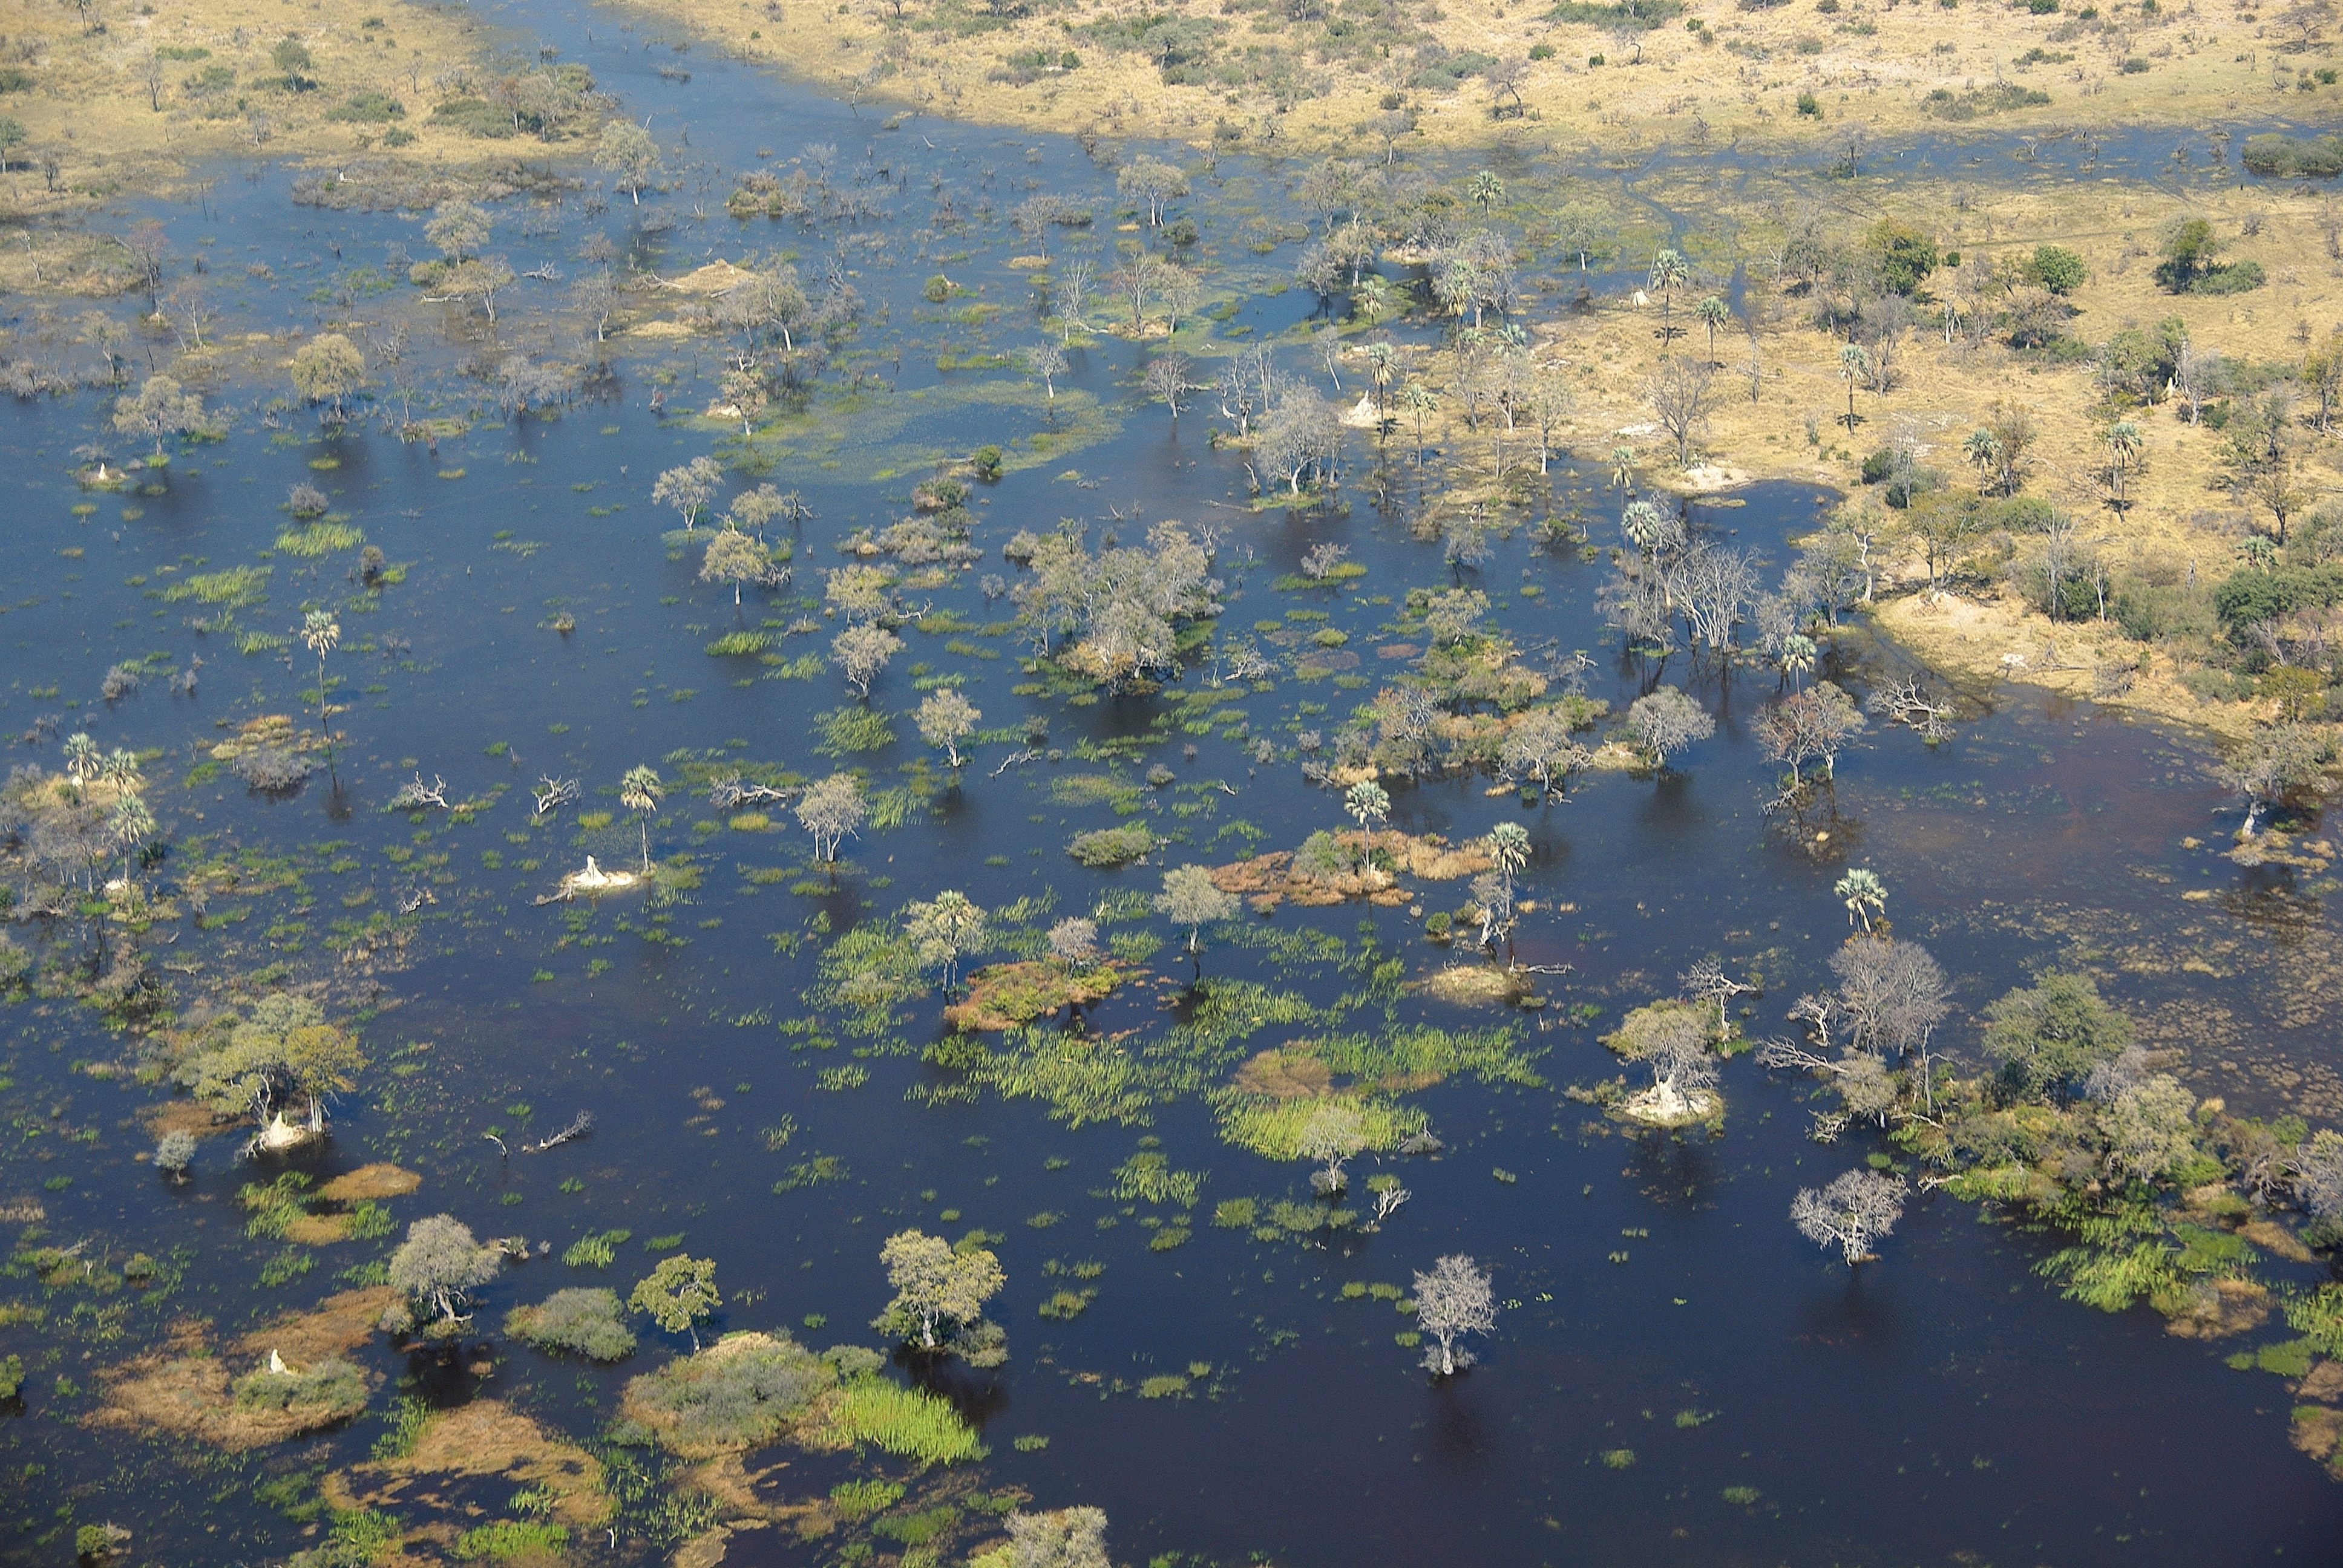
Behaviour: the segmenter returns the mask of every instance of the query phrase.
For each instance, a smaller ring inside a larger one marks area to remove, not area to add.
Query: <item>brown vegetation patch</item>
[[[2247,1280],[2223,1279],[2212,1282],[2208,1287],[2192,1292],[2184,1306],[2167,1323],[2167,1332],[2177,1337],[2210,1340],[2227,1337],[2254,1329],[2268,1320],[2271,1308],[2270,1292],[2259,1283]]]
[[[2295,1388],[2296,1397],[2304,1402],[2333,1402],[2343,1400],[2343,1363],[2328,1359],[2318,1362]]]
[[[606,1521],[613,1508],[604,1491],[600,1463],[578,1447],[555,1437],[535,1421],[496,1400],[480,1400],[431,1418],[407,1455],[355,1465],[349,1474],[381,1478],[372,1492],[349,1493],[370,1505],[435,1503],[437,1498],[417,1483],[435,1476],[499,1476],[543,1490],[552,1500],[555,1517],[574,1528],[592,1528]]]
[[[88,1418],[92,1424],[138,1432],[182,1434],[235,1452],[285,1441],[337,1423],[362,1409],[307,1405],[278,1408],[242,1406],[236,1402],[231,1379],[266,1364],[272,1349],[281,1354],[288,1366],[306,1371],[366,1337],[363,1330],[352,1340],[341,1327],[345,1312],[339,1309],[288,1318],[275,1328],[246,1335],[225,1356],[214,1348],[206,1322],[191,1319],[176,1322],[165,1346],[106,1373],[104,1404]],[[373,1313],[378,1317],[387,1291],[346,1293],[374,1298]],[[364,1388],[370,1392],[376,1380],[361,1369]]]
[[[2258,1219],[2238,1226],[2237,1232],[2241,1237],[2268,1251],[2295,1262],[2315,1261],[2316,1254],[2285,1226],[2269,1219]]]
[[[1526,975],[1488,964],[1453,964],[1445,966],[1419,983],[1421,990],[1440,1000],[1462,1005],[1492,1005],[1511,1002],[1529,990]]]
[[[237,1126],[241,1119],[223,1114],[201,1101],[191,1098],[176,1098],[151,1105],[144,1113],[147,1132],[157,1140],[171,1132],[185,1131],[200,1139]]]
[[[1031,960],[988,967],[970,976],[966,999],[945,1008],[946,1022],[961,1031],[1004,1030],[1068,1008],[1092,1005],[1111,992],[1121,978],[1113,966],[1102,964],[1079,971],[1051,960]]]
[[[387,1161],[367,1164],[331,1180],[317,1190],[317,1196],[328,1201],[347,1202],[403,1197],[418,1190],[423,1181],[419,1174]]]
[[[237,1342],[240,1350],[265,1357],[270,1349],[277,1350],[296,1365],[346,1353],[369,1341],[397,1295],[387,1285],[344,1292],[327,1298],[309,1312],[287,1314],[272,1324],[252,1332]]]
[[[2343,1440],[2343,1411],[2326,1405],[2306,1404],[2297,1407],[2293,1412],[2289,1440],[2295,1448],[2315,1459],[2325,1461],[2336,1452],[2339,1440]]]
[[[1342,849],[1346,868],[1322,875],[1300,869],[1292,851],[1276,851],[1212,869],[1212,880],[1222,890],[1247,899],[1256,910],[1266,913],[1285,900],[1305,907],[1326,907],[1361,899],[1385,907],[1401,907],[1410,900],[1391,870],[1357,864],[1365,857],[1367,836],[1358,829],[1344,829],[1332,835]],[[1429,880],[1453,880],[1474,875],[1491,866],[1485,852],[1476,844],[1453,846],[1437,834],[1416,837],[1385,829],[1373,835],[1373,852],[1406,873]]]
[[[1331,1091],[1332,1071],[1324,1062],[1301,1048],[1265,1050],[1242,1064],[1234,1075],[1234,1086],[1244,1092],[1282,1100],[1315,1097]]]
[[[791,1500],[776,1494],[780,1481],[794,1462],[786,1459],[751,1471],[739,1454],[724,1454],[694,1466],[682,1477],[682,1484],[699,1490],[723,1505],[738,1527],[749,1523],[779,1524],[794,1531],[800,1540],[809,1540],[829,1533],[838,1523],[826,1498]]]

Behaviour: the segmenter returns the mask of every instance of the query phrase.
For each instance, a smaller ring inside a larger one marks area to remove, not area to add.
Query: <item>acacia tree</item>
[[[786,574],[775,566],[768,550],[734,527],[719,531],[709,544],[699,576],[701,581],[729,582],[734,587],[736,608],[740,605],[743,587],[748,584],[770,585],[783,579]]]
[[[117,399],[114,418],[115,428],[125,435],[153,439],[153,457],[162,460],[166,437],[200,429],[206,419],[200,394],[185,390],[179,382],[167,376],[148,377],[136,394]]]
[[[913,1229],[896,1233],[882,1245],[880,1256],[895,1295],[871,1326],[928,1352],[959,1352],[975,1365],[993,1365],[1006,1358],[1001,1331],[982,1319],[983,1305],[1002,1288],[1006,1279],[996,1254],[980,1246],[959,1247]]]
[[[1432,1342],[1425,1349],[1423,1366],[1443,1379],[1473,1363],[1473,1354],[1455,1342],[1463,1334],[1493,1332],[1496,1313],[1492,1274],[1479,1267],[1469,1255],[1454,1254],[1439,1258],[1432,1271],[1415,1272],[1412,1278],[1418,1331]]]
[[[1821,1246],[1839,1245],[1849,1266],[1875,1259],[1874,1243],[1889,1234],[1903,1212],[1906,1189],[1903,1179],[1873,1170],[1858,1169],[1845,1172],[1820,1190],[1805,1187],[1795,1197],[1789,1216],[1803,1236]]]
[[[943,749],[956,777],[964,761],[958,744],[973,732],[982,715],[956,687],[940,687],[929,694],[915,712],[915,722],[921,737],[929,745]]]
[[[665,792],[665,787],[657,770],[648,765],[637,765],[623,773],[618,794],[623,806],[637,816],[640,839],[642,872],[646,877],[651,872],[648,851],[648,822],[657,812]]]
[[[834,865],[843,839],[857,833],[868,816],[861,781],[851,772],[839,771],[808,788],[795,810],[799,821],[813,838],[816,857]]]
[[[176,1076],[196,1097],[221,1111],[253,1115],[266,1139],[273,1131],[283,1143],[286,1111],[297,1109],[311,1135],[324,1131],[328,1098],[353,1090],[368,1060],[353,1034],[327,1022],[315,1000],[290,992],[266,997],[180,1063]]]
[[[657,144],[646,128],[628,121],[615,120],[605,126],[596,146],[595,166],[613,175],[617,187],[628,191],[639,206],[640,191],[655,178],[663,162]]]
[[[2322,765],[2333,748],[2312,727],[2283,721],[2259,728],[2217,770],[2221,782],[2246,801],[2247,814],[2238,837],[2254,837],[2265,814],[2315,788],[2322,775]]]
[[[1174,925],[1188,928],[1188,950],[1192,958],[1199,950],[1202,925],[1234,917],[1240,908],[1236,896],[1219,889],[1208,869],[1191,863],[1163,872],[1161,890],[1154,900],[1154,907]]]
[[[719,464],[711,457],[701,456],[684,465],[663,471],[655,480],[650,497],[655,504],[669,506],[678,511],[687,530],[696,528],[699,513],[706,507],[723,473]]]
[[[958,963],[963,956],[984,945],[988,912],[957,890],[945,889],[933,900],[909,903],[905,910],[905,933],[921,967],[939,969],[943,987],[948,992],[956,982]]]
[[[431,1337],[446,1337],[459,1333],[469,1320],[470,1291],[494,1278],[498,1264],[496,1252],[478,1244],[470,1229],[444,1212],[411,1223],[407,1237],[388,1261],[387,1282],[407,1304],[408,1323],[427,1312],[421,1332]]]
[[[477,256],[489,240],[491,230],[488,216],[470,201],[457,199],[439,205],[425,226],[425,238],[452,264],[460,264]]]
[[[715,1261],[678,1253],[661,1260],[650,1274],[637,1282],[629,1298],[629,1305],[648,1314],[663,1332],[689,1333],[695,1352],[700,1349],[696,1324],[709,1317],[722,1302],[715,1283]]]
[[[296,391],[308,403],[330,405],[330,420],[338,425],[346,419],[345,400],[362,387],[367,367],[364,356],[346,336],[328,332],[313,337],[294,355],[289,370]]]
[[[1117,186],[1119,193],[1141,205],[1149,228],[1161,228],[1168,202],[1189,192],[1188,176],[1176,166],[1141,154],[1118,172]]]
[[[831,648],[845,678],[860,699],[868,700],[870,686],[904,644],[894,633],[876,625],[862,624],[847,627],[833,638]]]

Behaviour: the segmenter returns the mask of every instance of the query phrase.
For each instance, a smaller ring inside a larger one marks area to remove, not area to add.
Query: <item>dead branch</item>
[[[1041,752],[1029,749],[1005,757],[990,777],[998,778],[1011,767],[1020,765],[1039,759]]]
[[[542,1152],[586,1135],[594,1127],[595,1120],[590,1111],[580,1111],[568,1125],[534,1144],[523,1144],[523,1151],[529,1153]]]
[[[430,785],[424,785],[418,770],[408,784],[401,788],[389,802],[387,809],[393,810],[411,810],[432,805],[443,809],[450,809],[446,798],[444,778],[436,774]]]
[[[1953,710],[1949,702],[1936,701],[1923,689],[1916,678],[1906,678],[1883,689],[1875,699],[1875,706],[1886,713],[1891,721],[1911,728],[1931,742],[1947,739],[1953,732],[1950,721]]]
[[[549,775],[541,775],[539,785],[533,793],[535,816],[541,818],[565,805],[575,803],[581,796],[581,786],[578,780],[555,778]]]
[[[710,788],[710,804],[717,809],[729,810],[741,806],[763,802],[786,803],[796,792],[745,780],[738,774],[716,781]]]

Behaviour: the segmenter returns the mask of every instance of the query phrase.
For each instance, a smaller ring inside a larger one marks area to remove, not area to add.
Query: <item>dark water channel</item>
[[[1953,1049],[1974,1059],[1976,1010],[2048,960],[2085,961],[2199,1089],[2266,1111],[2293,1102],[2259,1068],[2333,1083],[2332,1021],[2280,996],[2284,976],[2332,952],[2320,890],[2258,879],[2182,839],[2223,838],[2235,821],[2190,744],[2023,688],[1976,693],[1951,744],[1879,728],[1842,763],[1833,814],[1793,833],[1761,812],[1772,776],[1745,729],[1774,678],[1624,658],[1592,608],[1604,565],[1510,538],[1473,578],[1523,644],[1594,654],[1588,689],[1620,709],[1659,678],[1683,684],[1721,717],[1676,777],[1593,776],[1564,802],[1532,809],[1473,779],[1394,789],[1394,825],[1462,838],[1519,819],[1535,841],[1521,956],[1557,973],[1543,1014],[1478,1012],[1411,996],[1400,1020],[1523,1028],[1547,1087],[1441,1086],[1419,1096],[1447,1151],[1404,1166],[1414,1200],[1377,1234],[1270,1244],[1204,1222],[1217,1199],[1294,1192],[1302,1173],[1224,1144],[1193,1100],[1155,1106],[1150,1125],[1065,1128],[1029,1101],[907,1100],[949,1077],[915,1057],[940,1025],[922,1003],[909,1054],[870,1054],[860,1087],[818,1086],[850,1053],[791,1050],[820,942],[773,942],[960,887],[989,907],[1050,892],[1062,913],[1154,884],[1155,866],[1092,873],[1066,858],[1066,836],[1119,819],[1052,797],[1082,747],[1147,731],[1155,704],[1021,696],[1017,638],[919,631],[874,693],[900,739],[851,759],[885,784],[920,753],[909,720],[918,668],[961,668],[988,728],[1041,718],[1061,754],[993,777],[995,745],[924,815],[850,845],[834,892],[809,898],[745,874],[805,861],[798,835],[742,832],[679,791],[656,819],[658,851],[693,854],[704,878],[649,942],[639,907],[533,904],[588,849],[623,864],[633,829],[531,826],[526,787],[542,771],[578,776],[603,810],[626,767],[713,750],[820,776],[816,716],[849,701],[833,675],[788,681],[701,648],[734,626],[791,618],[843,534],[901,516],[916,456],[1029,439],[1074,413],[960,393],[980,374],[933,368],[970,339],[919,299],[935,261],[894,240],[851,261],[871,316],[847,359],[889,385],[770,476],[811,501],[790,589],[742,611],[662,550],[651,476],[727,442],[714,425],[656,416],[639,361],[599,401],[422,447],[256,422],[178,458],[164,495],[83,498],[69,454],[104,418],[86,397],[0,410],[13,505],[0,544],[0,728],[56,711],[107,746],[158,747],[156,810],[184,855],[222,847],[290,860],[299,882],[191,948],[210,967],[332,975],[332,930],[446,872],[364,1035],[378,1066],[307,1171],[396,1158],[426,1178],[395,1210],[552,1241],[621,1225],[639,1238],[610,1271],[532,1260],[489,1287],[481,1323],[562,1284],[632,1282],[656,1233],[719,1261],[729,1326],[852,1340],[884,1299],[876,1247],[902,1225],[1001,1231],[1009,1364],[945,1380],[991,1445],[987,1484],[1108,1511],[1115,1557],[1346,1563],[2192,1564],[2342,1558],[2343,1493],[2287,1444],[2286,1390],[2138,1311],[2111,1317],[2064,1302],[2029,1270],[2048,1247],[1940,1195],[1916,1201],[1878,1264],[1850,1275],[1785,1223],[1791,1194],[1861,1161],[1869,1141],[1809,1142],[1806,1087],[1733,1062],[1722,1136],[1631,1137],[1558,1091],[1618,1070],[1594,1035],[1709,953],[1766,977],[1750,1027],[1772,1034],[1847,927],[1833,882],[1851,864],[1883,877],[1898,933],[1926,941],[1959,981]],[[24,1406],[0,1416],[9,1560],[59,1562],[59,1520],[131,1523],[139,1562],[277,1561],[304,1539],[251,1491],[267,1474],[361,1459],[380,1422],[239,1461],[85,1425],[98,1372],[193,1312],[232,1332],[337,1289],[331,1276],[389,1243],[317,1248],[315,1271],[273,1291],[252,1283],[277,1243],[245,1237],[227,1139],[208,1141],[182,1190],[138,1162],[148,1091],[72,1071],[120,1048],[75,1004],[38,1000],[0,1010],[0,1101],[21,1132],[0,1156],[0,1200],[38,1200],[49,1239],[189,1257],[177,1299],[108,1329],[61,1290],[45,1322],[0,1326],[30,1371]],[[1293,739],[1369,699],[1405,590],[1451,581],[1438,550],[1373,505],[1373,443],[1354,435],[1346,508],[1292,518],[1247,509],[1242,467],[1190,418],[1138,405],[1136,349],[1101,335],[1060,390],[1098,410],[1084,446],[980,490],[982,566],[928,598],[977,625],[1006,616],[976,585],[1015,528],[1181,518],[1219,529],[1230,630],[1314,608],[1351,638],[1324,671],[1226,699],[1244,714],[1150,751],[1177,777],[1144,806],[1174,861],[1283,847],[1342,820],[1338,798],[1302,780]],[[930,171],[1006,206],[1019,179],[1102,196],[1106,177],[1072,145],[850,108],[702,55],[679,88],[640,34],[524,5],[492,13],[576,60],[721,171],[831,141],[841,169],[885,166],[919,212]],[[306,478],[408,574],[376,601],[346,580],[349,558],[274,556],[268,602],[244,622],[279,632],[312,600],[340,608],[345,786],[264,799],[226,779],[180,785],[222,724],[299,708],[311,671],[295,653],[241,656],[153,594],[170,576],[260,560],[285,524],[277,501]],[[170,216],[176,246],[268,259],[280,286],[249,285],[245,307],[307,320],[302,280],[421,240],[413,217],[289,209],[278,170]],[[1342,1298],[1345,1282],[1394,1282],[1454,1251],[1493,1264],[1504,1310],[1482,1366],[1442,1387],[1417,1370],[1386,1301]],[[576,1434],[594,1432],[659,1344],[606,1372],[489,1340],[487,1373],[438,1372],[376,1344],[368,1363],[446,1402],[491,1392]],[[1104,1189],[1143,1135],[1206,1181],[1192,1240],[1164,1251]],[[1767,485],[1695,518],[1781,567],[1830,497]],[[1378,940],[1420,979],[1450,960],[1402,910],[1286,909],[1261,926]],[[731,227],[714,179],[711,220],[646,240],[666,274],[747,244],[795,246],[809,274],[835,236]],[[1225,935],[1207,946],[1202,972],[1333,997],[1343,975]],[[1189,970],[1170,946],[1087,1022],[1143,1040]],[[107,666],[146,653],[206,659],[199,696],[96,700]],[[953,276],[1020,301],[1015,240],[995,225],[958,242]],[[1071,1322],[1041,1319],[1047,1260],[1101,1261],[1096,1302]],[[384,810],[416,769],[488,804],[468,824]],[[1557,466],[1554,490],[1609,545],[1620,500],[1592,463]],[[1321,540],[1346,543],[1367,576],[1335,591],[1272,587]],[[1307,297],[1259,290],[1220,329],[1275,338],[1309,315]],[[483,1133],[544,1132],[582,1108],[598,1119],[588,1141],[504,1161]],[[731,1563],[830,1561],[838,1550],[764,1530],[734,1540]],[[1885,658],[1850,632],[1835,673],[1860,691]],[[1207,1362],[1188,1398],[1138,1400],[1131,1384]],[[577,227],[508,247],[516,268],[574,250]],[[843,1161],[843,1181],[775,1191],[813,1153]],[[1394,439],[1389,490],[1410,504],[1423,483]],[[1291,262],[1224,248],[1267,280]],[[54,768],[55,741],[10,753]]]

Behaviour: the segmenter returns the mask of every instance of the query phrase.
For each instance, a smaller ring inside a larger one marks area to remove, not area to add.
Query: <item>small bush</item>
[[[323,116],[327,121],[368,124],[383,124],[405,116],[405,108],[400,102],[379,91],[367,90],[354,94],[344,103],[327,110]]]
[[[315,764],[307,758],[280,748],[259,746],[238,755],[230,764],[231,771],[252,789],[267,793],[284,792],[297,787],[314,769]]]
[[[1156,839],[1144,824],[1127,823],[1118,827],[1078,834],[1068,844],[1068,853],[1081,864],[1092,869],[1109,869],[1127,865],[1141,859],[1156,849]]]
[[[234,1400],[238,1409],[250,1412],[287,1412],[314,1418],[320,1424],[357,1413],[366,1404],[366,1387],[359,1370],[344,1361],[328,1359],[304,1372],[273,1372],[262,1367],[235,1381]]]
[[[776,1437],[833,1382],[833,1369],[786,1336],[746,1332],[729,1334],[713,1346],[630,1382],[625,1397],[629,1412],[679,1454],[694,1457],[754,1447]]]
[[[612,1291],[601,1288],[573,1288],[558,1291],[538,1306],[518,1306],[506,1317],[505,1332],[544,1352],[571,1352],[604,1362],[621,1359],[636,1349],[636,1335],[624,1324],[619,1300]]]

